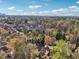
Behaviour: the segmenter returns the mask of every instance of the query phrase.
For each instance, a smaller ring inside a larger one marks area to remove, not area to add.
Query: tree
[[[55,41],[55,40],[54,36],[53,38],[47,35],[45,35],[44,43],[47,45],[53,45]]]
[[[44,45],[44,40],[45,36],[43,34],[39,34],[36,38],[37,43]]]
[[[10,42],[8,44],[9,48],[12,50],[14,57],[14,59],[26,59],[24,58],[28,59],[26,57],[27,55],[26,54],[27,50],[26,52],[27,48],[27,42],[24,35],[23,34],[19,35],[21,34],[14,36],[11,40],[10,38]]]
[[[8,35],[8,31],[1,27],[0,28],[0,34],[4,37],[2,38],[6,38]]]
[[[0,53],[0,59],[5,59],[5,56],[4,55]]]
[[[69,48],[67,43],[63,40],[60,40],[56,42],[56,46],[54,46],[52,59],[69,59],[69,58],[71,54],[71,50]]]

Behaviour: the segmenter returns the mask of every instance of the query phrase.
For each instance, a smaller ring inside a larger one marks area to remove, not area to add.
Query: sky
[[[0,13],[6,14],[9,15],[33,15],[48,16],[79,16],[79,0],[0,0]]]

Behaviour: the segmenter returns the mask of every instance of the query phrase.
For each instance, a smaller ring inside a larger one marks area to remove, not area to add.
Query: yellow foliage
[[[8,34],[8,31],[0,27],[0,33],[3,34]]]
[[[13,49],[15,48],[16,44],[18,44],[22,42],[22,41],[19,37],[17,38],[10,39],[10,42],[8,44],[8,48]]]
[[[0,59],[5,59],[4,55],[0,53]]]

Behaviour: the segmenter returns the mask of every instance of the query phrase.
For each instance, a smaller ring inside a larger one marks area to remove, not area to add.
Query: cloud
[[[42,1],[47,1],[47,2],[52,0],[44,0]]]
[[[79,4],[79,1],[75,2],[78,4]]]
[[[72,8],[77,9],[79,7],[77,6],[69,6],[69,8]]]
[[[23,10],[17,10],[15,11],[21,12],[25,11]]]
[[[74,13],[78,12],[79,14],[79,7],[77,6],[70,6],[69,8],[70,12]]]
[[[30,5],[29,8],[32,9],[37,9],[43,7],[42,5]]]
[[[4,14],[13,15],[23,15],[23,14],[25,11],[21,9],[16,8],[15,6],[10,6],[12,7],[8,7],[7,10],[3,11],[6,13]]]
[[[77,12],[78,13],[79,13],[79,9],[78,6],[70,6],[66,8],[62,8],[50,10],[46,11],[45,9],[45,11],[41,11],[35,12],[35,11],[31,13],[34,15],[45,15],[58,16],[75,16]],[[78,15],[78,14],[77,13],[77,15]]]
[[[47,14],[51,12],[49,11],[40,11],[37,13],[42,14]]]
[[[50,15],[50,16],[65,16],[68,15],[68,16],[72,15],[72,13],[71,12],[76,12],[76,10],[73,11],[67,8],[59,8],[59,9],[53,9],[53,10],[44,10],[44,11],[32,11],[31,13],[29,13],[30,15]],[[71,12],[70,12],[71,11]]]
[[[38,12],[31,12],[32,14],[36,14]]]
[[[9,7],[8,10],[12,10],[17,9],[13,6],[11,7]]]
[[[26,10],[26,11],[22,9],[19,9],[13,6],[11,7],[9,7],[8,10],[4,11],[6,14],[12,14],[17,15],[15,14],[20,15],[43,15],[56,16],[66,16],[79,15],[79,6],[69,6],[66,8],[61,8],[49,10]],[[43,5],[29,5],[29,8],[34,9],[41,8],[45,6]]]
[[[40,11],[36,12],[38,11],[34,11],[30,13],[35,14],[47,14],[51,12],[49,11]]]
[[[53,13],[57,13],[64,12],[68,10],[67,8],[59,8],[61,9],[57,9],[50,11]]]
[[[77,6],[70,6],[67,8],[61,8],[53,10],[50,12],[54,15],[55,15],[59,16],[57,15],[62,16],[60,15],[65,16],[73,16],[77,15],[75,16],[79,15],[79,14],[76,13],[79,13],[79,7]]]

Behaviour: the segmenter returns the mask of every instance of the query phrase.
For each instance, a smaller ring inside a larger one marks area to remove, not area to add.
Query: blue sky
[[[79,16],[79,0],[0,0],[0,13],[2,13],[10,15],[38,15],[53,16]]]

